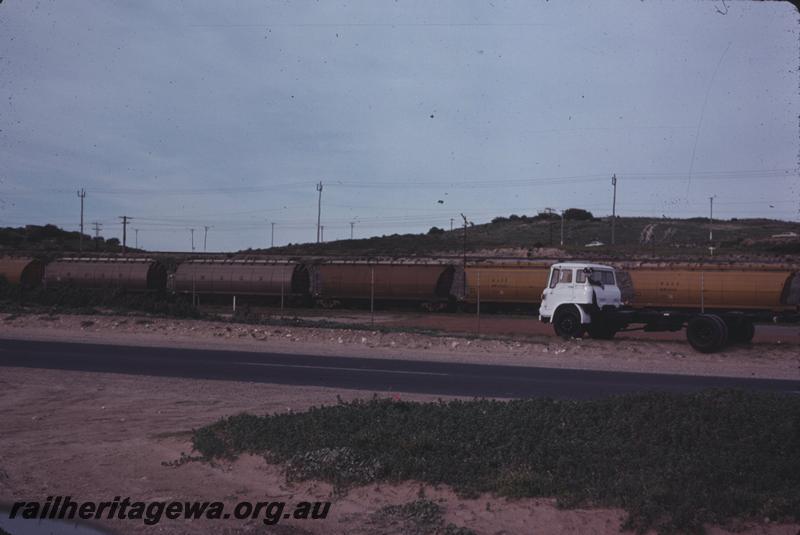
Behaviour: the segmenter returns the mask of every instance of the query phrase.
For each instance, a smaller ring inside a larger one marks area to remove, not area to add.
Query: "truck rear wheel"
[[[727,340],[727,328],[724,323],[718,316],[702,314],[695,317],[690,320],[687,326],[687,339],[692,347],[696,350],[705,353],[713,352],[722,347]]]
[[[554,317],[553,324],[556,334],[566,340],[574,338],[580,338],[583,334],[585,329],[581,322],[581,317],[579,312],[572,304],[570,306],[559,308]]]
[[[587,327],[587,331],[590,337],[594,339],[608,340],[613,339],[617,331],[618,330],[608,323],[598,319],[594,319]]]
[[[755,333],[755,327],[752,321],[744,320],[737,325],[729,327],[730,338],[733,343],[747,344],[751,342]]]
[[[722,331],[722,340],[720,343],[719,348],[723,347],[728,344],[729,340],[729,327],[722,318],[717,315],[711,315],[710,316],[720,325]]]

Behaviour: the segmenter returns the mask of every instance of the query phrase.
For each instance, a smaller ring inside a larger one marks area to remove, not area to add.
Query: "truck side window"
[[[571,283],[572,281],[572,270],[568,269],[564,269],[566,270],[561,270],[559,281],[559,283]]]
[[[576,283],[585,283],[586,281],[586,275],[584,271],[579,269],[576,275]]]
[[[560,270],[558,269],[553,269],[549,286],[550,288],[554,288],[556,285],[559,279],[559,274]]]

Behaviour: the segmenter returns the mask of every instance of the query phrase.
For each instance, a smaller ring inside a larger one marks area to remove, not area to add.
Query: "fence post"
[[[374,266],[371,266],[371,285],[370,302],[371,324],[374,328]]]
[[[235,315],[236,309],[236,297],[234,294],[233,299],[232,306],[233,312]]]
[[[701,314],[704,314],[704,272],[701,271],[700,286],[700,300]]]
[[[477,317],[477,334],[480,335],[480,272],[478,269],[477,274],[477,305],[476,309]]]
[[[284,280],[285,279],[281,278],[281,297],[280,306],[281,314],[283,314],[284,310]]]

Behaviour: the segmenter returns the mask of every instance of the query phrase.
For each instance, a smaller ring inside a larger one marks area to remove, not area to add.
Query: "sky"
[[[411,232],[460,225],[462,213],[477,225],[495,217],[579,207],[603,217],[612,211],[612,174],[617,176],[616,212],[624,216],[707,217],[713,195],[715,218],[766,217],[800,221],[798,11],[787,2],[644,1],[549,2],[523,1],[237,1],[135,2],[6,0],[0,4],[0,226],[52,223],[76,231],[80,221],[79,189],[85,189],[85,233],[99,221],[102,236],[122,238],[121,215],[129,215],[128,243],[154,250],[187,251],[198,250],[223,251],[316,241],[318,183],[322,183],[321,221],[325,241]]]

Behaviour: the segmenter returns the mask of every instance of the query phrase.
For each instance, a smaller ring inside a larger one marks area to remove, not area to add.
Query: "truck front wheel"
[[[585,329],[581,322],[581,317],[579,312],[574,306],[570,305],[559,309],[556,313],[553,320],[553,324],[556,334],[566,340],[574,338],[580,338],[583,334]]]

